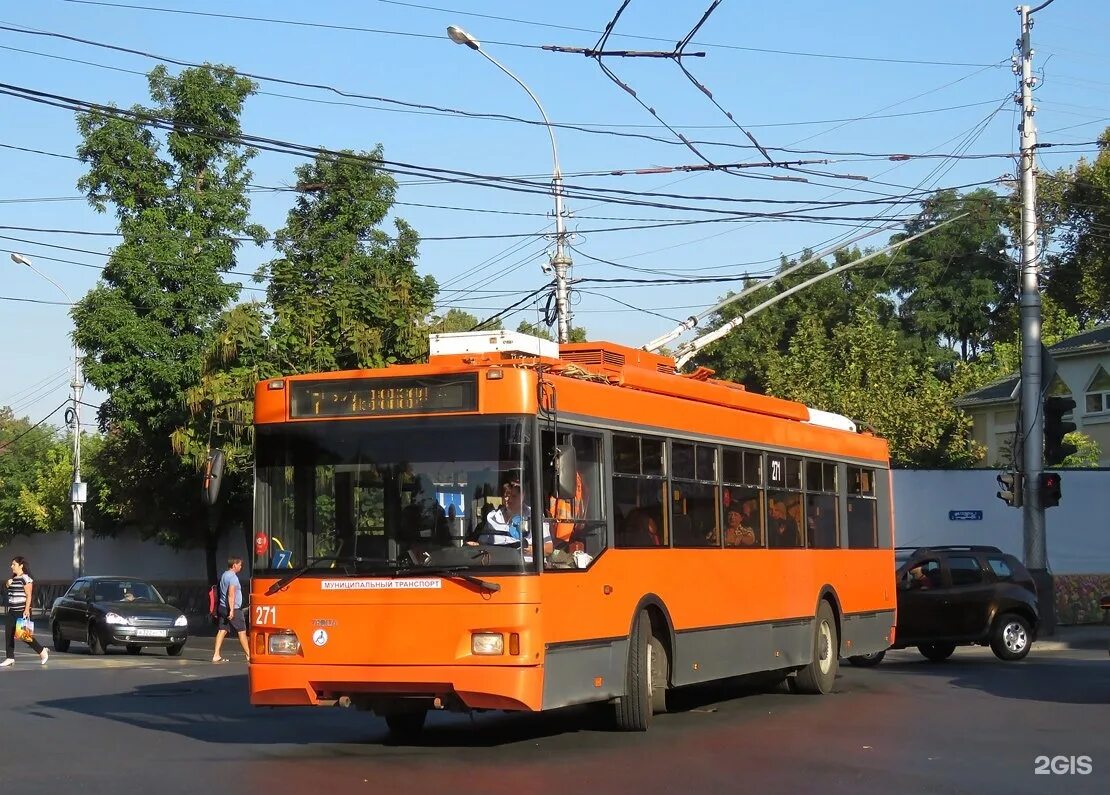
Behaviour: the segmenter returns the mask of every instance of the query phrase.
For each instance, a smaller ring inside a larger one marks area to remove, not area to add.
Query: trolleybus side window
[[[869,549],[878,547],[877,528],[877,506],[874,470],[848,466],[847,470],[848,476],[847,513],[848,547],[856,549]]]
[[[758,452],[725,447],[722,451],[722,511],[724,518],[724,546],[736,548],[754,548],[762,545],[764,536],[764,521],[763,463],[762,454]]]
[[[801,458],[776,455],[768,455],[768,472],[767,528],[768,546],[775,548],[791,548],[803,546],[804,519],[801,488]]]
[[[669,546],[669,539],[665,495],[667,484],[666,476],[665,443],[660,438],[613,434],[614,470],[612,480],[614,507],[615,543],[617,547],[637,547],[652,548]]]
[[[813,460],[806,460],[806,545],[813,548],[836,548],[838,544],[839,510],[839,501],[836,464],[829,462]]]
[[[717,474],[717,450],[715,446],[703,445],[681,442],[672,442],[671,513],[675,547],[700,547],[720,545]]]

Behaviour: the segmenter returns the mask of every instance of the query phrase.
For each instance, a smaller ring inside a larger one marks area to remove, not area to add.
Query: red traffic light
[[[1062,479],[1060,473],[1049,472],[1045,472],[1040,474],[1039,485],[1039,489],[1041,504],[1042,508],[1054,507],[1059,505],[1062,494]]]

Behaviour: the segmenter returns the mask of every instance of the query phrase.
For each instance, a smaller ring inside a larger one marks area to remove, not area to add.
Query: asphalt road
[[[93,658],[84,653],[54,654],[46,667],[21,645],[15,668],[0,670],[0,781],[5,791],[31,793],[247,793],[333,795],[348,793],[480,793],[487,795],[534,793],[803,793],[1104,793],[1110,790],[1110,660],[1105,651],[1036,651],[1022,664],[1001,664],[986,650],[959,650],[947,664],[930,664],[914,652],[892,652],[876,670],[844,666],[834,695],[811,697],[734,685],[695,689],[681,694],[679,711],[657,717],[648,734],[612,733],[597,709],[576,708],[545,714],[433,715],[420,745],[391,744],[381,719],[339,708],[268,710],[249,707],[242,651],[224,646],[233,661],[212,666],[210,647],[200,640],[177,659],[156,652]],[[1090,756],[1092,773],[1036,775],[1037,756]]]

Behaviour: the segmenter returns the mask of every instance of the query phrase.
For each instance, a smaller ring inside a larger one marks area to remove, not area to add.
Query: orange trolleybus
[[[844,418],[712,379],[708,370],[676,375],[673,358],[608,343],[556,344],[517,334],[480,332],[433,336],[428,364],[293,376],[259,383],[256,392],[256,501],[251,613],[250,694],[254,705],[341,705],[373,710],[398,734],[418,732],[429,710],[543,710],[589,702],[610,702],[619,728],[642,731],[666,705],[667,689],[760,671],[794,677],[801,692],[828,693],[840,659],[885,650],[893,639],[896,613],[888,445]]]

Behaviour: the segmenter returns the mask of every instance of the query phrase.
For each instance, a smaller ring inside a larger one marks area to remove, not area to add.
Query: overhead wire
[[[336,105],[386,112],[453,117],[545,127],[544,121],[505,114],[474,111],[415,102],[345,90],[335,86],[236,70],[237,74],[254,80],[330,92],[351,99],[361,99],[397,107],[380,107],[353,102],[320,99],[260,90],[258,95],[319,104]],[[213,64],[200,63],[55,32],[0,24],[0,30],[21,34],[53,37],[58,39],[132,55],[187,68],[216,68]],[[563,130],[595,135],[604,135],[643,140],[674,146],[683,146],[682,141],[648,134],[623,132],[621,128],[651,127],[657,125],[552,122],[550,126]],[[91,61],[7,46],[0,48],[30,55],[145,77],[143,72]],[[869,114],[866,119],[880,119],[948,112],[988,103],[978,102],[966,104],[897,114]],[[858,117],[849,119],[831,119],[749,124],[750,128],[800,126],[865,120]],[[753,146],[733,142],[692,140],[693,144],[753,150]],[[675,125],[685,129],[721,129],[724,125],[684,125]],[[766,147],[774,151],[805,154],[805,150],[783,150],[773,147]]]
[[[70,402],[67,400],[59,405],[43,418],[20,433],[11,439],[0,443],[0,453],[12,453],[11,448],[15,443],[24,438],[42,425]]]

